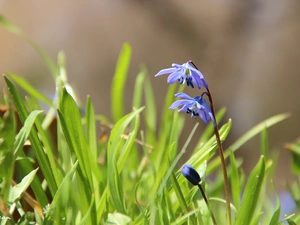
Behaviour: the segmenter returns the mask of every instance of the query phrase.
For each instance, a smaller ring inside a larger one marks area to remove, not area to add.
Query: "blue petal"
[[[175,97],[177,97],[185,99],[193,100],[195,99],[191,97],[183,92],[181,92],[176,94],[175,93]]]
[[[179,69],[173,68],[166,68],[168,69],[163,69],[158,72],[155,76],[156,77],[161,75],[168,74],[172,73],[178,70]]]
[[[206,115],[204,116],[203,114],[203,117],[208,117],[213,121],[214,126],[216,126],[216,122],[214,116],[213,118],[213,114],[211,110],[211,109],[204,98],[200,99],[199,103],[200,103],[206,113]],[[207,124],[209,120],[208,118],[207,122]],[[204,122],[204,119],[203,120]]]
[[[201,79],[199,75],[193,71],[191,71],[191,76],[193,81],[196,85],[198,88],[199,89],[201,89],[202,85]]]
[[[201,108],[199,114],[200,118],[203,120],[205,124],[209,124],[208,123],[210,119],[210,117],[206,110],[203,108]]]
[[[184,65],[183,67],[184,63],[183,65],[175,63],[172,63],[172,67],[174,67],[178,69],[179,68],[184,68]]]
[[[186,104],[190,103],[190,100],[178,100],[174,102],[169,108],[169,109],[173,109],[177,108],[182,105],[186,105]]]
[[[167,82],[169,84],[171,84],[177,81],[182,75],[182,73],[177,71],[173,72],[173,73],[169,75]]]

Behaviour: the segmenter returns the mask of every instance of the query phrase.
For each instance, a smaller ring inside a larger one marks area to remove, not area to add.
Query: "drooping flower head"
[[[194,185],[198,185],[201,180],[200,176],[196,170],[190,165],[189,164],[185,164],[185,166],[184,164],[181,170],[181,172],[186,179]]]
[[[168,84],[171,84],[177,81],[181,84],[185,83],[193,88],[194,88],[194,84],[200,89],[201,89],[203,85],[205,88],[209,88],[206,82],[202,73],[192,65],[190,61],[181,65],[179,64],[174,63],[172,64],[172,68],[163,69],[158,72],[155,76],[155,77],[166,74],[170,74],[168,77]]]
[[[175,94],[175,97],[179,97],[182,100],[178,100],[173,103],[169,108],[172,109],[176,109],[174,108],[182,107],[177,111],[180,112],[186,112],[187,114],[191,114],[191,117],[197,118],[198,115],[202,120],[203,120],[205,124],[209,124],[208,123],[211,119],[215,127],[216,123],[212,112],[205,99],[201,96],[197,96],[193,98],[186,94],[182,92],[180,93]]]

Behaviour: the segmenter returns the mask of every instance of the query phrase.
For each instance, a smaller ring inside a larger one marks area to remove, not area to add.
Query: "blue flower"
[[[197,96],[193,98],[188,95],[184,93],[179,93],[175,94],[175,96],[183,99],[179,100],[178,100],[173,103],[169,108],[170,109],[174,109],[180,107],[182,107],[177,111],[180,112],[185,112],[192,115],[190,116],[195,118],[198,116],[203,120],[206,125],[211,119],[213,122],[214,126],[216,126],[216,123],[212,112],[205,99],[201,96]]]
[[[186,179],[194,185],[198,185],[201,180],[200,176],[196,170],[190,165],[189,164],[185,164],[185,166],[184,164],[181,170],[181,172]]]
[[[186,63],[182,64],[182,65],[174,63],[172,64],[172,68],[163,69],[158,72],[155,76],[155,77],[166,74],[170,74],[168,77],[168,84],[171,84],[177,81],[181,84],[183,84],[186,82],[187,86],[192,86],[190,87],[194,88],[194,83],[200,90],[203,85],[205,88],[209,88],[206,82],[202,73],[197,69],[189,62]]]

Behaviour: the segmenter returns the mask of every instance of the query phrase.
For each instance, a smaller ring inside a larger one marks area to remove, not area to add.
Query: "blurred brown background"
[[[0,12],[10,21],[19,27],[42,47],[55,60],[59,50],[64,50],[67,56],[67,65],[69,81],[78,90],[82,101],[89,94],[96,106],[96,112],[110,116],[110,85],[116,61],[122,45],[126,40],[132,45],[133,55],[125,97],[129,102],[127,110],[130,110],[134,81],[142,62],[147,66],[156,94],[158,106],[162,106],[161,97],[166,91],[166,76],[154,79],[153,75],[161,69],[170,66],[172,62],[183,63],[191,58],[204,74],[214,96],[216,108],[227,107],[226,119],[232,118],[233,126],[230,138],[224,143],[228,146],[239,136],[259,122],[278,113],[291,112],[293,117],[269,129],[270,148],[280,150],[280,158],[276,176],[278,185],[283,185],[283,179],[290,180],[290,156],[283,147],[285,143],[290,142],[299,137],[300,91],[298,87],[300,83],[300,0],[258,0],[246,1],[230,0],[200,1],[160,0],[86,1],[72,0],[60,1],[56,0],[48,1],[28,0],[24,1],[8,0],[0,0]],[[0,27],[0,74],[10,71],[25,77],[36,87],[48,96],[54,94],[54,84],[49,72],[33,48],[21,38]],[[260,153],[258,137],[239,150],[237,154],[245,156],[244,168],[252,168],[258,159]],[[187,120],[186,127],[188,133],[194,124],[194,120]],[[0,87],[4,87],[3,79],[0,79]],[[197,90],[192,90],[189,94],[194,95]]]

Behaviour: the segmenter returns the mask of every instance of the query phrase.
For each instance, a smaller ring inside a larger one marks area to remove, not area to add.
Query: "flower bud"
[[[201,179],[198,173],[191,165],[187,164],[186,164],[182,167],[181,171],[184,177],[190,182],[194,185],[198,185],[201,180]]]

